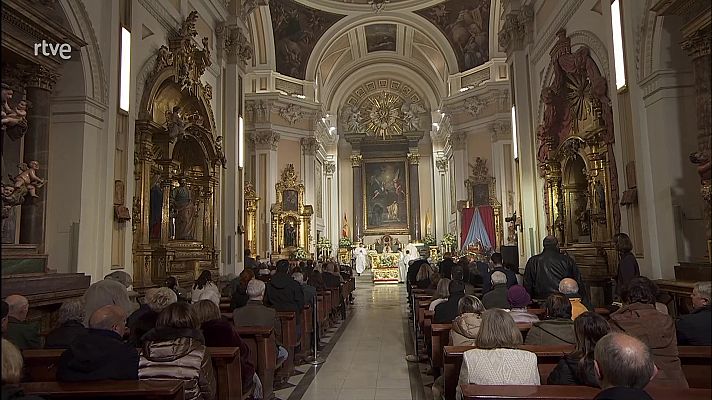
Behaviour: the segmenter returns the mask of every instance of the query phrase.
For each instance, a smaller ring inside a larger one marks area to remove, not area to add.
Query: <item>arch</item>
[[[453,74],[458,72],[458,66],[454,51],[445,37],[435,26],[424,18],[416,14],[410,14],[407,16],[385,13],[377,14],[358,14],[344,17],[325,32],[316,44],[310,55],[307,66],[305,79],[312,81],[316,78],[317,65],[321,62],[323,55],[330,47],[333,43],[351,30],[361,25],[377,22],[380,23],[399,23],[410,27],[415,30],[419,31],[435,43],[444,55],[447,67],[448,73]]]
[[[99,102],[104,105],[108,105],[108,87],[98,41],[89,16],[81,0],[61,0],[60,4],[73,32],[83,39],[88,44],[80,50],[84,77],[85,95]]]

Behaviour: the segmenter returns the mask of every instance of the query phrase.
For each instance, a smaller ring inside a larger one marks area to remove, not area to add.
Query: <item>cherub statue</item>
[[[11,127],[20,124],[24,121],[26,124],[27,108],[27,100],[21,100],[17,105],[15,109],[10,112],[12,113],[6,114],[3,110],[2,118],[1,122],[3,127]]]
[[[404,102],[401,107],[401,111],[403,115],[404,131],[409,132],[415,131],[420,129],[420,114],[426,110],[423,107],[416,103],[410,102]]]
[[[218,159],[221,164],[223,168],[227,169],[227,159],[225,155],[224,151],[222,147],[223,136],[221,135],[217,137],[215,141],[216,143],[216,151]]]
[[[15,190],[25,187],[30,196],[35,197],[39,197],[36,193],[36,188],[42,187],[47,182],[36,175],[39,168],[39,163],[36,161],[30,161],[29,164],[23,163],[18,166],[22,172],[13,178]]]
[[[184,136],[185,134],[186,121],[182,114],[181,107],[176,106],[171,110],[166,110],[165,116],[166,118],[166,128],[167,128],[169,137],[171,141],[175,140],[179,136]]]

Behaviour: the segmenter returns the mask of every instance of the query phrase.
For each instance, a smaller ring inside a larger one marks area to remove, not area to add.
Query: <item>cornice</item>
[[[547,53],[549,48],[555,43],[554,36],[557,31],[566,25],[566,24],[580,7],[583,4],[584,0],[565,0],[559,10],[559,11],[552,22],[546,25],[546,28],[541,35],[535,35],[535,46],[532,53],[531,63],[534,65]]]

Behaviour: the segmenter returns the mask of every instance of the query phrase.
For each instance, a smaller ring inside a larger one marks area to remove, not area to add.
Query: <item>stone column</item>
[[[337,247],[340,234],[339,223],[340,225],[340,216],[338,208],[338,201],[335,197],[335,194],[338,193],[338,188],[336,188],[337,179],[334,179],[334,174],[336,170],[336,162],[329,160],[324,160],[324,175],[326,179],[324,189],[325,193],[323,206],[324,224],[326,228],[325,237],[331,241],[332,249]]]
[[[410,199],[410,231],[411,241],[419,242],[421,238],[420,209],[419,177],[418,168],[420,155],[418,153],[416,148],[412,148],[407,156],[409,165]]]
[[[448,233],[449,209],[450,198],[447,184],[448,160],[441,154],[435,158],[435,165],[439,175],[435,179],[435,183],[434,187],[435,193],[435,207],[434,218],[437,222],[435,225],[435,238],[440,242],[446,233]]]
[[[50,112],[50,95],[58,77],[56,73],[43,66],[34,66],[28,70],[29,74],[26,86],[26,96],[31,105],[30,111],[27,116],[28,128],[24,138],[24,146],[23,161],[29,165],[31,161],[37,161],[39,165],[38,176],[44,179],[48,176]],[[39,251],[44,253],[44,230],[47,193],[46,188],[40,188],[36,191],[38,197],[22,205],[21,210],[20,232],[19,243],[24,244],[35,244],[40,245]]]
[[[361,180],[362,181],[362,154],[353,154],[351,157],[353,176],[353,240],[356,242],[361,241],[363,234],[363,197]]]
[[[315,176],[315,164],[316,154],[318,147],[318,141],[313,137],[300,138],[302,154],[302,176],[305,186],[305,193],[304,204],[308,204],[315,206],[317,197],[323,194],[315,192],[316,180],[322,178]],[[308,253],[318,253],[312,242],[316,240],[316,211],[312,218],[312,222],[310,225],[310,231],[306,232],[308,245],[310,245],[304,250]],[[323,215],[323,203],[322,205],[322,217]]]
[[[255,146],[256,161],[255,166],[255,174],[256,178],[255,187],[257,196],[263,199],[258,206],[257,229],[258,251],[259,254],[269,253],[271,254],[278,249],[271,249],[271,239],[270,241],[272,227],[271,220],[271,207],[276,201],[275,185],[279,177],[281,171],[278,170],[277,155],[277,148],[281,135],[277,132],[269,129],[255,131],[251,133],[250,138]]]

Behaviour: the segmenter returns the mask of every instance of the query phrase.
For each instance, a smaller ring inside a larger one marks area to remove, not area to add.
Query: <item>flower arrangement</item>
[[[348,237],[341,237],[339,240],[339,247],[342,248],[349,248],[351,247],[353,243],[351,239]]]
[[[453,246],[456,246],[457,242],[457,238],[455,234],[451,233],[447,233],[443,238],[441,242],[442,245],[451,250]]]
[[[331,249],[331,242],[329,239],[325,238],[320,238],[317,244],[317,248],[322,249]]]
[[[426,234],[423,239],[423,243],[427,246],[436,246],[437,244],[436,238],[429,234]]]
[[[297,247],[292,254],[293,259],[300,260],[304,260],[307,258],[307,254],[305,250],[301,247]]]

